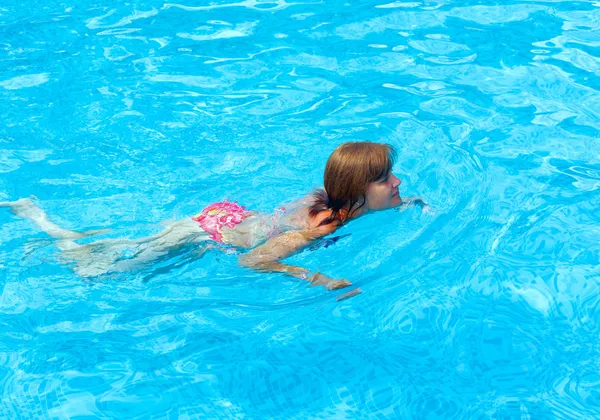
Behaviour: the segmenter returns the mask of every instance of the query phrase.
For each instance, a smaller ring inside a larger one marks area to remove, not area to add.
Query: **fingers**
[[[336,302],[337,302],[350,298],[359,294],[363,291],[359,288],[356,289],[352,290],[341,295],[336,298]]]
[[[317,273],[312,276],[309,279],[311,286],[324,286],[328,290],[334,290],[344,288],[350,286],[352,283],[347,280],[333,280],[319,273]]]
[[[333,280],[326,284],[327,291],[328,290],[335,290],[347,287],[351,285],[352,283],[346,280]]]

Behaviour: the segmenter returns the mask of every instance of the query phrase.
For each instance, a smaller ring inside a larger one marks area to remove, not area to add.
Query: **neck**
[[[357,203],[353,205],[352,210],[349,209],[351,208],[347,205],[340,209],[339,213],[345,218],[348,216],[347,219],[348,220],[354,219],[359,217],[368,212],[368,210],[365,205],[361,205],[361,203]]]

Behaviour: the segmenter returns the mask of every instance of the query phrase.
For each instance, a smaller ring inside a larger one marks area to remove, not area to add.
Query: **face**
[[[399,187],[402,181],[398,178],[390,171],[387,176],[377,181],[370,184],[367,190],[365,207],[366,206],[368,210],[382,210],[392,208],[400,205],[401,199],[399,193]]]

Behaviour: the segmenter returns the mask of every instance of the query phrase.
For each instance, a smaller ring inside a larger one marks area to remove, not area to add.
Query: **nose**
[[[393,174],[392,175],[392,182],[393,188],[397,188],[403,182],[400,179]]]

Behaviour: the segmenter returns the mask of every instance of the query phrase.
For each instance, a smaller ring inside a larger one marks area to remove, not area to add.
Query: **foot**
[[[74,240],[97,234],[106,233],[106,230],[100,230],[85,232],[78,232],[62,228],[50,220],[45,212],[40,208],[29,198],[23,198],[15,201],[0,202],[0,207],[8,207],[12,213],[20,217],[28,219],[35,223],[40,229],[55,239],[68,240]]]
[[[0,202],[0,207],[9,207],[11,212],[16,215],[22,217],[28,217],[28,213],[33,209],[36,209],[37,207],[30,198],[24,198],[14,201],[10,201]]]

